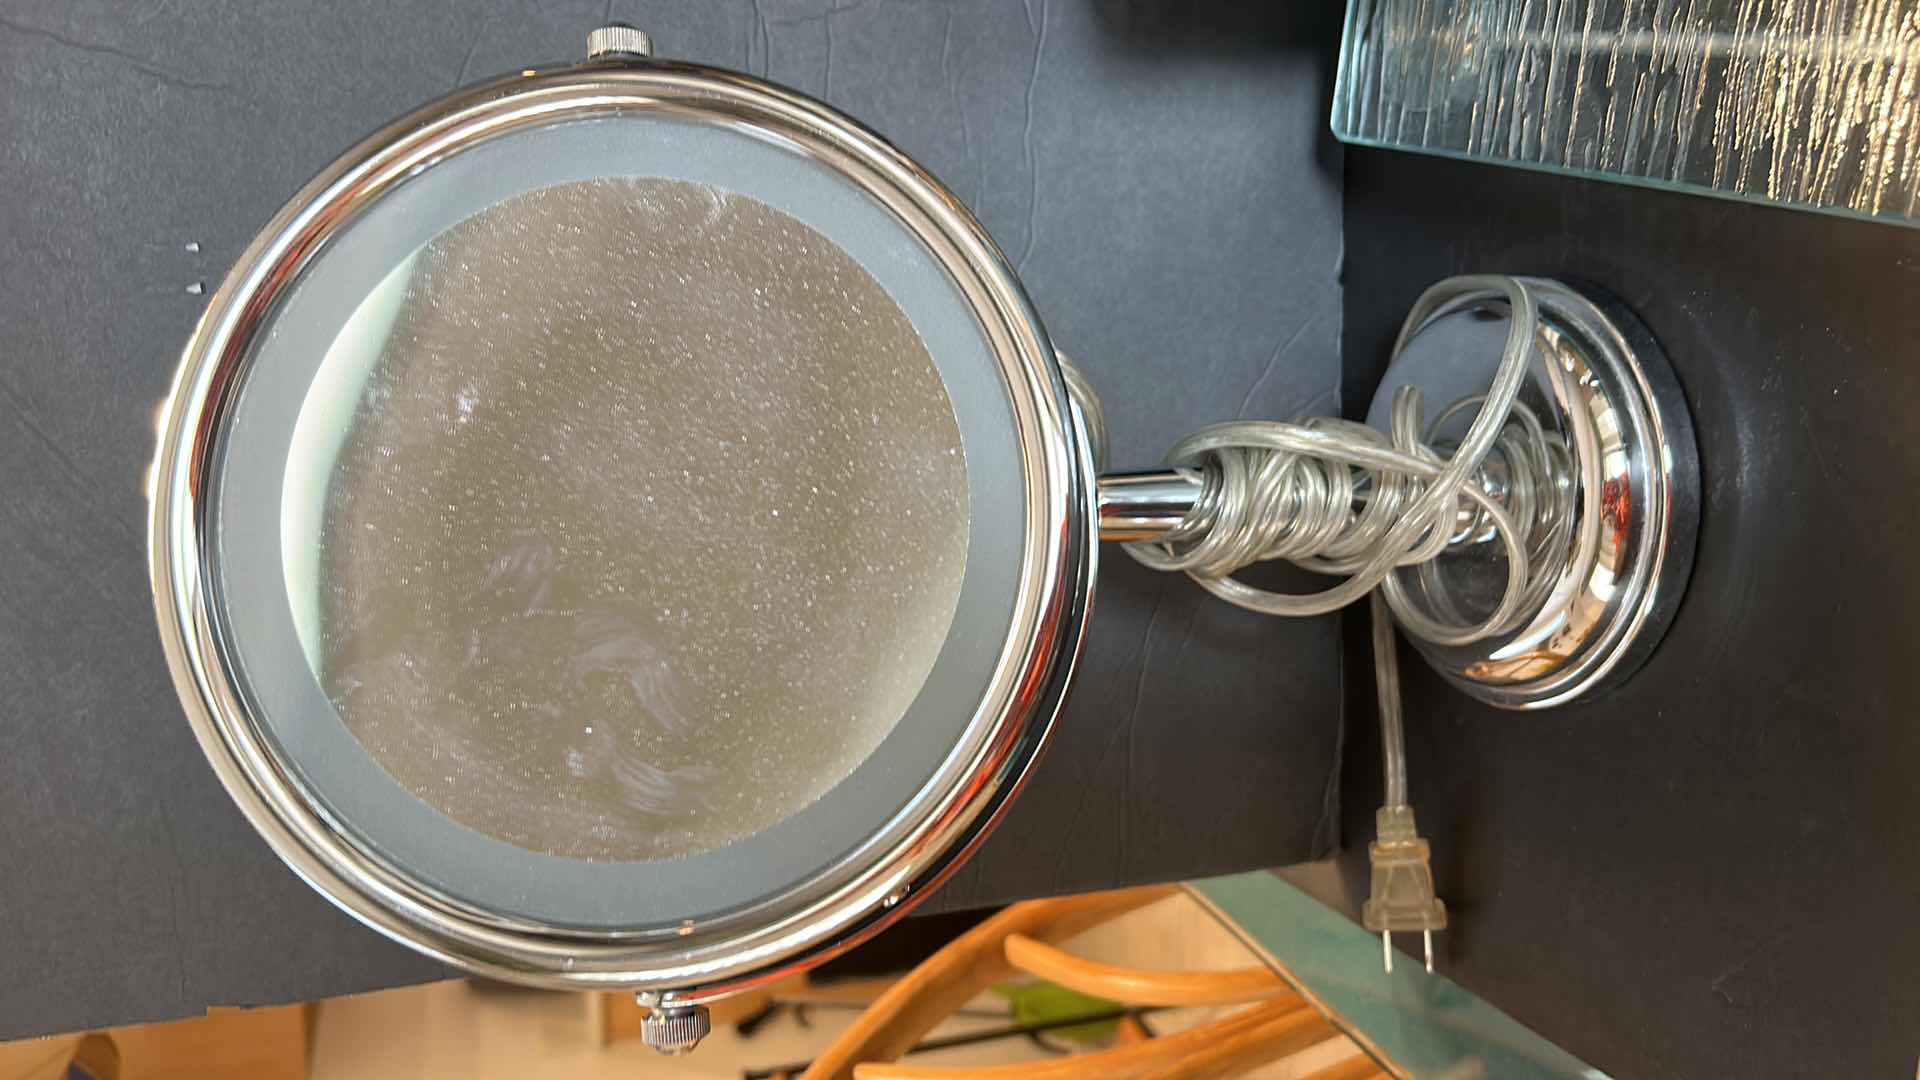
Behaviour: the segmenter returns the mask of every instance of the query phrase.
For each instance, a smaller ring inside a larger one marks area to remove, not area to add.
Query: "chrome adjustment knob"
[[[711,1017],[706,1007],[695,1005],[673,1005],[652,1007],[642,1022],[642,1040],[646,1045],[663,1054],[680,1055],[691,1051],[711,1032]]]
[[[623,24],[610,24],[595,29],[589,33],[587,41],[587,54],[589,61],[627,56],[651,57],[653,53],[653,44],[649,34],[634,27]]]

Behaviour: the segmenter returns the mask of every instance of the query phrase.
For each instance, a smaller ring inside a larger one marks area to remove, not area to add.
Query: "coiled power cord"
[[[1487,393],[1452,401],[1428,423],[1421,390],[1405,385],[1394,391],[1387,432],[1339,418],[1309,418],[1295,422],[1235,421],[1208,426],[1174,443],[1164,462],[1197,484],[1197,493],[1172,526],[1153,538],[1125,543],[1129,556],[1154,570],[1183,572],[1216,596],[1252,611],[1285,616],[1317,616],[1370,597],[1385,779],[1385,801],[1376,817],[1372,894],[1363,909],[1363,924],[1382,935],[1385,966],[1392,970],[1391,933],[1420,931],[1428,970],[1433,968],[1432,932],[1446,926],[1446,909],[1434,892],[1427,843],[1419,837],[1409,802],[1393,623],[1415,638],[1442,645],[1470,644],[1517,629],[1552,591],[1572,555],[1575,508],[1570,446],[1518,399],[1542,341],[1539,308],[1530,284],[1515,277],[1479,275],[1451,278],[1430,288],[1411,309],[1393,349],[1396,358],[1435,314],[1467,296],[1504,295],[1511,316],[1504,348]],[[1464,617],[1446,600],[1430,573],[1437,557],[1455,545],[1492,542],[1504,546],[1506,574],[1501,598],[1483,618]],[[1257,588],[1233,578],[1239,569],[1273,559],[1344,579],[1322,591],[1293,595]],[[1063,359],[1064,378],[1084,418],[1097,462],[1105,467],[1106,421],[1096,393],[1081,372]],[[1440,431],[1471,408],[1473,419],[1456,442],[1441,441]]]

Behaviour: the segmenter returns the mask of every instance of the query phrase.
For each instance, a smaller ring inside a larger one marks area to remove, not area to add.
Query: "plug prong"
[[[1383,961],[1385,973],[1391,974],[1393,970],[1393,961],[1390,931],[1382,931],[1381,935],[1383,950]]]
[[[1433,943],[1432,933],[1430,929],[1422,930],[1424,946],[1425,969],[1428,974],[1433,974],[1435,970],[1434,964]]]

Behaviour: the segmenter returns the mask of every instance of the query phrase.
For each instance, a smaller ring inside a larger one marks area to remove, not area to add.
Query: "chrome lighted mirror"
[[[635,990],[654,1008],[648,1039],[672,1050],[703,1034],[699,1003],[848,949],[924,896],[990,828],[1044,743],[1083,639],[1101,535],[1236,602],[1280,613],[1327,612],[1382,586],[1403,628],[1452,679],[1501,705],[1550,704],[1624,676],[1656,638],[1685,578],[1696,494],[1687,421],[1656,350],[1632,322],[1553,282],[1472,278],[1435,291],[1410,320],[1389,385],[1423,385],[1433,418],[1405,391],[1376,408],[1377,429],[1339,421],[1223,425],[1180,445],[1162,470],[1096,477],[1104,426],[1092,387],[1057,355],[1007,263],[952,193],[877,136],[816,101],[737,73],[654,60],[638,30],[597,30],[587,64],[534,70],[459,92],[381,129],[326,170],[265,227],[212,298],[160,416],[149,535],[158,621],[178,692],[212,765],[255,827],[307,882],[376,930],[467,970],[536,986]],[[1232,572],[1259,558],[1286,558],[1347,579],[1314,598],[1273,597],[1234,582]]]

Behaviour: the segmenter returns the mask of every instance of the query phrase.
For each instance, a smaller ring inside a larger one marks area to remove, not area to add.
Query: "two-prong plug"
[[[1376,812],[1376,841],[1368,846],[1371,869],[1370,897],[1361,908],[1364,928],[1382,935],[1385,970],[1393,971],[1392,933],[1419,931],[1423,938],[1426,971],[1434,971],[1432,934],[1448,925],[1445,904],[1436,896],[1430,864],[1429,844],[1418,835],[1412,808],[1405,804],[1383,806]]]

